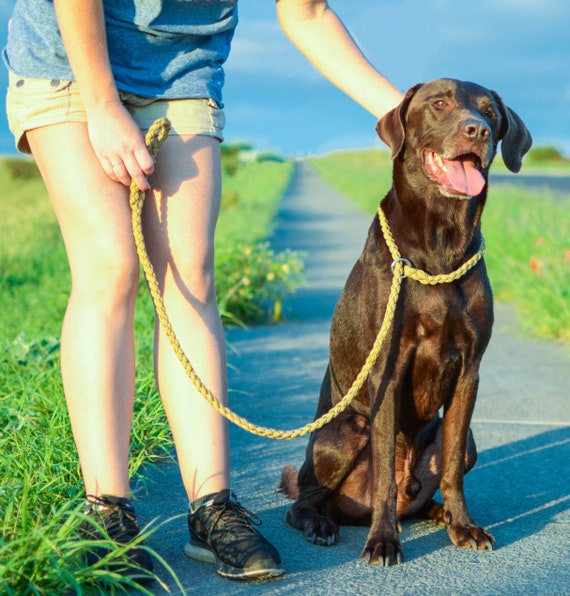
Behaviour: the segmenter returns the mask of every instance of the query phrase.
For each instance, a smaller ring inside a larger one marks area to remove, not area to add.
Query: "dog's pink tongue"
[[[486,183],[481,173],[476,167],[474,162],[470,160],[442,160],[446,168],[446,176],[450,187],[461,194],[469,196],[476,196],[481,193]]]

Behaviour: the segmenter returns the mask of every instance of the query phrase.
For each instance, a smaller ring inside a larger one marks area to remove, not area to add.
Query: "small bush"
[[[222,211],[231,210],[235,209],[239,206],[240,200],[239,193],[235,189],[229,188],[231,189],[225,189],[222,195],[221,208]]]
[[[218,303],[224,324],[258,323],[265,320],[280,321],[283,300],[303,283],[304,266],[300,254],[289,250],[277,254],[270,248],[269,243],[265,242],[252,246],[238,245],[234,247],[229,247],[218,253],[216,260],[216,272]]]
[[[268,151],[264,151],[259,153],[256,158],[256,161],[261,162],[269,162],[284,163],[285,159],[279,155]]]
[[[252,147],[244,143],[239,144],[222,144],[221,149],[222,169],[225,174],[230,177],[235,176],[241,164],[241,154],[244,152],[248,152],[252,151]]]
[[[558,162],[566,160],[561,153],[556,147],[550,146],[538,146],[531,149],[528,154],[527,158],[528,162],[536,163],[553,162]]]
[[[22,158],[11,158],[4,161],[7,170],[11,179],[18,180],[30,180],[36,178],[40,178],[40,172],[34,160]]]

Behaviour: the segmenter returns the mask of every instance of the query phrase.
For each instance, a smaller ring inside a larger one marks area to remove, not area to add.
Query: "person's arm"
[[[403,97],[402,93],[374,68],[359,49],[341,21],[325,0],[276,0],[277,13],[282,29],[289,38],[316,68],[329,80],[377,118],[381,118],[385,113],[400,103]]]
[[[128,186],[132,177],[142,190],[148,190],[149,186],[146,176],[153,172],[154,163],[144,143],[144,139],[138,127],[122,104],[113,77],[108,54],[102,0],[54,0],[57,20],[70,64],[76,80],[87,115],[89,134],[92,146],[105,172],[112,179]]]

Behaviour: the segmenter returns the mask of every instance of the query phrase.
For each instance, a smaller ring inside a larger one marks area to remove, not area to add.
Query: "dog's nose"
[[[472,118],[465,121],[463,127],[463,132],[466,137],[470,139],[476,140],[477,139],[486,140],[491,136],[491,131],[484,121]]]

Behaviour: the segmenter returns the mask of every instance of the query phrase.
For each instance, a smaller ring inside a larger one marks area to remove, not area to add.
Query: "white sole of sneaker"
[[[212,564],[216,564],[218,574],[224,577],[232,579],[256,579],[278,577],[284,574],[284,569],[281,567],[272,568],[268,566],[260,565],[260,568],[255,569],[239,570],[229,567],[219,560],[213,552],[206,548],[201,547],[188,542],[184,548],[184,554],[191,559]]]
[[[206,548],[200,547],[188,542],[184,548],[184,554],[189,558],[203,562],[214,564],[217,562],[217,559],[213,552]]]

